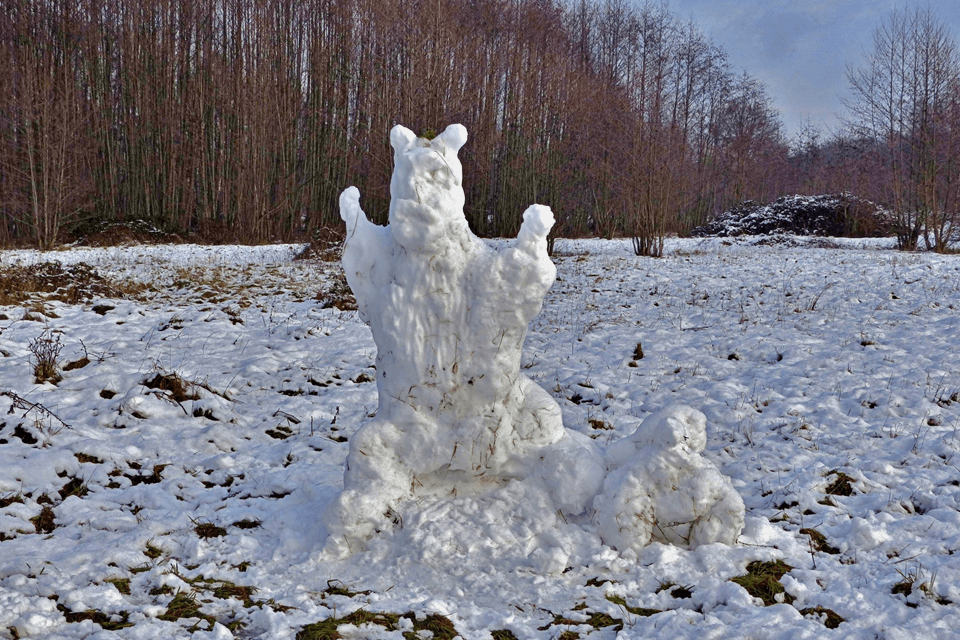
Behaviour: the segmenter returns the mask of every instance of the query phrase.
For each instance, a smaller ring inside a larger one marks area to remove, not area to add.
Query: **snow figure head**
[[[498,252],[471,234],[463,213],[462,167],[456,155],[468,138],[464,126],[452,125],[431,141],[397,125],[390,134],[395,157],[388,228],[370,224],[359,205],[360,192],[351,186],[340,196],[341,216],[348,225],[342,263],[362,317],[370,326],[377,349],[378,412],[352,438],[344,476],[344,489],[324,517],[329,533],[341,552],[362,547],[372,534],[389,527],[419,500],[484,495],[514,481],[539,483],[552,502],[551,510],[580,514],[601,486],[604,471],[601,456],[588,438],[564,428],[560,408],[551,396],[520,372],[520,356],[529,321],[537,314],[557,272],[546,251],[546,236],[555,222],[550,208],[534,204],[526,210],[517,242]]]
[[[394,150],[395,167],[391,182],[391,198],[390,219],[393,224],[396,208],[404,201],[416,202],[441,215],[446,214],[453,216],[458,212],[462,215],[464,196],[462,185],[462,166],[458,158],[458,151],[467,142],[467,131],[463,125],[453,124],[432,140],[417,137],[412,131],[401,126],[394,127],[391,133],[391,144]]]
[[[608,474],[602,491],[594,500],[594,518],[603,541],[622,551],[629,549],[636,551],[654,540],[693,548],[713,541],[734,544],[744,525],[744,503],[728,479],[710,462],[700,455],[706,444],[706,417],[700,412],[684,405],[675,405],[656,412],[647,417],[632,435],[612,444],[607,453]]]

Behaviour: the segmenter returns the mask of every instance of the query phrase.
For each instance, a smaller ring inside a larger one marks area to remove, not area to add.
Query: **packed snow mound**
[[[511,481],[487,495],[468,497],[425,498],[409,511],[401,526],[369,540],[365,561],[386,565],[401,557],[451,578],[469,583],[476,579],[477,572],[504,566],[531,570],[539,574],[560,574],[571,566],[582,566],[603,549],[597,536],[560,515],[544,483],[528,481]]]
[[[363,548],[371,535],[400,523],[411,507],[426,497],[479,497],[518,479],[541,485],[551,510],[573,515],[583,512],[602,485],[604,468],[600,452],[587,437],[564,428],[558,403],[520,371],[521,352],[529,321],[540,311],[544,295],[556,279],[556,271],[546,252],[546,236],[555,222],[550,208],[534,204],[526,210],[517,240],[498,252],[472,234],[463,213],[462,168],[456,154],[468,138],[464,126],[452,125],[433,140],[421,139],[400,125],[390,132],[395,159],[388,227],[371,224],[360,207],[357,188],[344,190],[339,205],[348,229],[342,257],[346,277],[356,297],[360,316],[371,328],[377,348],[378,413],[352,437],[344,475],[344,489],[324,516],[331,543],[340,554]]]
[[[850,236],[877,237],[888,235],[891,229],[891,216],[887,211],[873,203],[848,194],[830,194],[813,196],[797,195],[779,197],[774,203],[760,205],[751,200],[719,215],[712,223],[691,230],[693,237],[791,234],[789,235],[844,237]]]
[[[632,435],[610,445],[606,458],[609,473],[604,482],[603,490],[594,500],[594,519],[603,541],[622,552],[629,549],[639,554],[641,548],[654,541],[693,548],[705,544],[717,542],[733,544],[743,529],[745,513],[743,500],[726,477],[709,461],[700,455],[706,445],[706,417],[699,411],[683,405],[674,405],[654,413],[647,417]]]

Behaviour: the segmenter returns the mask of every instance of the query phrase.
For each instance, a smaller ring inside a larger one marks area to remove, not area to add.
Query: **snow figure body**
[[[742,499],[725,476],[709,461],[700,455],[706,444],[706,419],[703,413],[684,405],[675,405],[647,416],[633,434],[611,445],[606,456],[609,474],[605,480],[603,490],[594,500],[594,520],[603,541],[622,552],[628,549],[638,552],[641,548],[654,541],[692,548],[715,541],[733,545],[743,528],[745,509]]]
[[[433,140],[419,138],[401,125],[391,131],[395,165],[391,185],[389,227],[371,224],[359,206],[359,191],[351,186],[340,197],[341,216],[348,226],[342,259],[346,277],[356,297],[361,318],[370,325],[377,348],[378,412],[352,437],[344,477],[344,489],[324,516],[330,539],[342,554],[363,547],[369,537],[401,517],[406,503],[426,497],[483,495],[513,480],[541,483],[556,508],[567,514],[581,514],[601,486],[604,472],[601,455],[588,438],[564,428],[560,408],[551,396],[520,372],[521,350],[530,320],[540,311],[544,296],[557,275],[546,251],[546,237],[555,220],[549,208],[535,204],[527,209],[515,244],[498,252],[471,234],[463,213],[462,167],[456,155],[467,139],[465,127],[453,124]]]

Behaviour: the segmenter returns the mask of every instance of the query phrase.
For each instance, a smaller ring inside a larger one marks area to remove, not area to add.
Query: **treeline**
[[[845,190],[872,199],[893,212],[899,247],[912,250],[920,244],[930,250],[945,251],[960,239],[960,47],[955,37],[927,6],[891,12],[875,30],[872,45],[861,64],[849,70],[850,93],[846,126],[834,135],[823,140],[814,128],[801,135],[791,160],[800,188],[815,193]]]
[[[771,199],[785,189],[787,150],[778,118],[760,83],[731,69],[723,52],[692,24],[677,20],[663,4],[636,5],[626,0],[83,0],[3,0],[0,19],[0,243],[29,240],[49,248],[68,233],[115,221],[142,220],[169,231],[244,242],[294,238],[320,227],[339,224],[337,194],[351,183],[362,190],[366,210],[380,223],[386,220],[392,159],[387,132],[398,122],[426,135],[456,121],[467,125],[471,138],[463,152],[468,221],[478,234],[513,235],[528,203],[549,203],[557,215],[560,235],[634,236],[640,253],[658,254],[665,231],[685,231],[741,199]]]

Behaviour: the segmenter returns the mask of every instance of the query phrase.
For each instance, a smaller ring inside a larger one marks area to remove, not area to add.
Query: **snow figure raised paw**
[[[710,462],[700,455],[706,444],[706,419],[703,413],[684,405],[674,405],[646,417],[634,434],[610,445],[607,454],[608,475],[602,491],[594,500],[594,519],[603,542],[623,552],[630,548],[635,552],[654,541],[692,548],[715,541],[733,545],[743,528],[745,508],[742,499],[725,476]]]
[[[532,205],[527,209],[515,244],[497,252],[472,234],[463,213],[462,167],[456,155],[468,138],[464,126],[452,125],[433,140],[421,139],[400,125],[390,132],[395,164],[390,190],[389,227],[369,223],[359,204],[360,192],[351,186],[340,197],[341,215],[347,226],[342,265],[358,303],[361,318],[370,325],[377,348],[378,411],[351,439],[344,477],[344,488],[324,516],[331,544],[340,555],[363,548],[372,535],[401,521],[405,512],[424,499],[486,495],[513,481],[538,483],[556,510],[572,515],[582,513],[603,484],[603,458],[587,436],[563,428],[560,407],[550,395],[520,372],[521,350],[530,320],[540,311],[544,296],[557,275],[546,251],[546,237],[555,220],[548,206]]]

